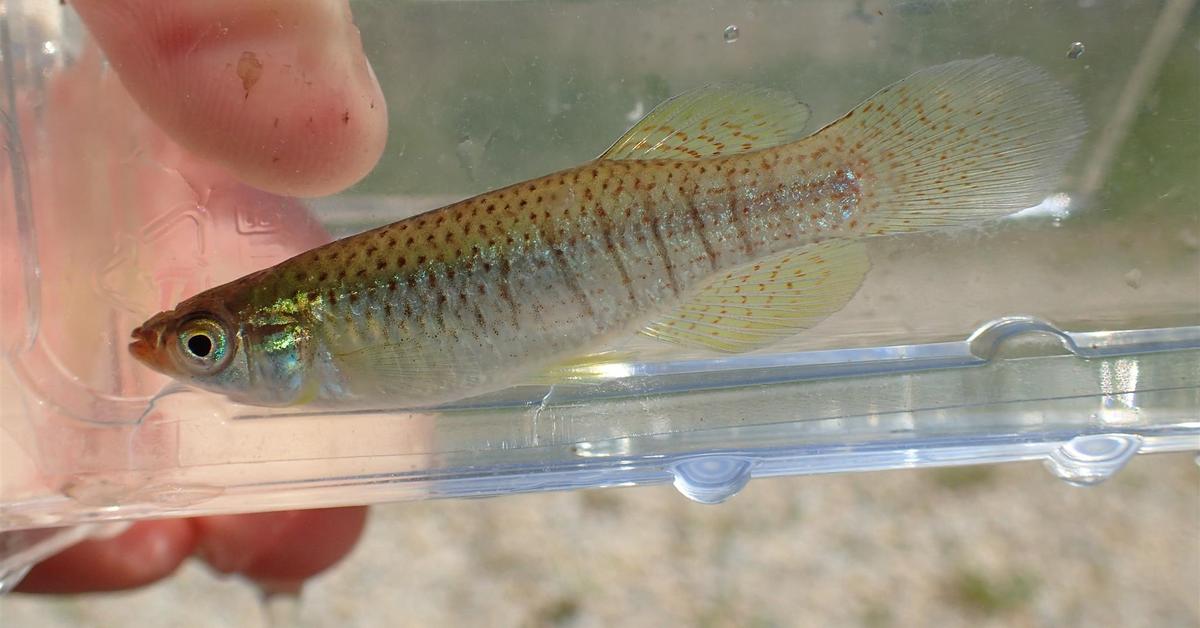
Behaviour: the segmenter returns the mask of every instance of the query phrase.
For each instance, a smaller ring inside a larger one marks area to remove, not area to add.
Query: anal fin
[[[869,268],[865,245],[855,240],[833,240],[775,254],[719,275],[701,288],[679,307],[640,330],[645,335],[686,346],[726,352],[747,352],[764,347],[812,326],[843,307],[855,294]]]

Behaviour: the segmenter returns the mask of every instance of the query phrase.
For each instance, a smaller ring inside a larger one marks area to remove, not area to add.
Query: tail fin
[[[922,70],[882,90],[816,135],[852,152],[862,172],[864,210],[860,228],[872,234],[922,230],[973,223],[1037,205],[1054,186],[1084,135],[1085,125],[1079,103],[1042,70],[1023,60],[988,57],[952,62]]]

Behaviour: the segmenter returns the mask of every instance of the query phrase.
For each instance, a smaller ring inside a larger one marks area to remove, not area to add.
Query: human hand
[[[347,0],[73,0],[72,4],[138,104],[171,137],[198,156],[223,164],[244,182],[266,191],[295,196],[316,196],[338,192],[363,177],[379,159],[386,141],[387,121],[383,95],[363,51]]]
[[[363,177],[378,159],[386,139],[386,107],[344,0],[208,0],[162,2],[157,0],[72,0],[71,6],[80,14],[135,103],[158,126],[138,141],[153,148],[157,161],[195,186],[222,191],[206,201],[214,220],[231,220],[237,205],[269,202],[258,189],[291,196],[312,196],[336,192]],[[244,575],[272,591],[292,590],[348,553],[360,536],[367,514],[363,507],[138,522],[115,538],[84,541],[35,566],[17,589],[29,592],[69,593],[118,590],[148,584],[171,574],[188,556],[197,555],[218,571]],[[295,216],[278,234],[278,255],[288,255],[321,243],[327,237],[298,204],[279,198],[274,202]],[[178,180],[155,171],[138,181],[146,220],[179,200]],[[228,240],[209,243],[216,251],[229,250],[210,271],[215,275],[253,270],[238,267],[236,232],[228,229]],[[54,172],[34,173],[34,187],[58,185],[75,167],[56,158]],[[95,93],[76,89],[67,75],[55,94],[60,101],[87,102]],[[66,127],[56,135],[78,144],[75,127]],[[95,119],[73,124],[96,125]]]
[[[121,590],[146,585],[168,576],[189,556],[197,555],[218,572],[246,576],[270,592],[294,592],[310,577],[332,566],[353,548],[365,524],[366,508],[356,507],[137,522],[117,537],[81,542],[36,565],[20,583],[17,590],[35,593],[74,593]]]

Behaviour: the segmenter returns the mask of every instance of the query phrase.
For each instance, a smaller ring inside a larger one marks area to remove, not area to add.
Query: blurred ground
[[[666,487],[517,496],[490,500],[395,504],[375,508],[365,539],[347,561],[308,586],[298,614],[276,625],[336,626],[751,626],[843,625],[848,626],[1200,626],[1200,474],[1190,453],[1139,457],[1109,482],[1086,490],[1065,485],[1036,464],[759,480],[721,507],[693,504]],[[17,596],[0,601],[0,617],[6,627],[151,625],[167,627],[267,625],[253,589],[242,581],[221,579],[191,563],[173,579],[134,593],[56,598]]]

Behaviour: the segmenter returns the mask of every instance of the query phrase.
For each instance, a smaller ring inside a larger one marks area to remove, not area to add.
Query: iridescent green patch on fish
[[[973,225],[1036,205],[1052,190],[1085,130],[1078,103],[1041,70],[1021,60],[989,57],[934,66],[891,85],[812,135],[803,135],[809,108],[784,93],[736,86],[702,88],[665,102],[627,132],[599,158],[580,166],[510,186],[326,245],[187,300],[136,329],[130,351],[147,365],[182,381],[260,405],[316,404],[339,407],[435,405],[504,388],[549,372],[586,372],[589,356],[634,333],[713,352],[757,351],[812,326],[846,306],[870,268],[864,240],[877,236]],[[187,340],[199,332],[224,343],[220,358],[195,355]]]

